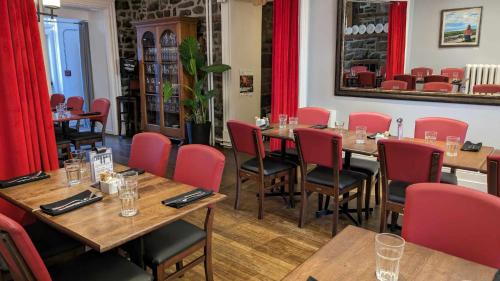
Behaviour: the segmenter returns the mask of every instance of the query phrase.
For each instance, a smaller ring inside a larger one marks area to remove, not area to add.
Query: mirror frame
[[[337,10],[336,48],[335,65],[335,75],[334,79],[335,83],[335,87],[334,96],[345,96],[365,98],[387,99],[404,100],[451,103],[486,105],[493,105],[500,106],[500,96],[479,96],[467,94],[455,94],[415,91],[382,91],[378,89],[348,88],[341,86],[343,69],[342,56],[344,41],[344,27],[343,29],[345,11],[344,9],[344,5],[347,0],[339,0]]]

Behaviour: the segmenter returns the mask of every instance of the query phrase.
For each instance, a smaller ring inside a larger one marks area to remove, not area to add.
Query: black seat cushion
[[[377,175],[379,171],[380,167],[379,163],[375,160],[364,159],[352,157],[350,161],[350,170],[361,172],[371,176],[373,175]]]
[[[152,276],[148,274],[139,267],[138,266],[115,254],[110,253],[100,254],[94,251],[90,251],[68,262],[55,267],[48,268],[53,281],[65,281],[69,280],[76,281],[108,281],[112,280],[129,281],[148,281],[153,280]]]
[[[306,177],[306,181],[313,183],[332,187],[334,186],[333,181],[333,170],[334,169],[320,166],[318,166],[308,173]],[[354,171],[348,170],[341,170],[339,174],[339,188],[340,190],[351,187],[357,184],[361,181],[366,179],[366,175],[362,173]]]
[[[445,183],[449,184],[458,185],[458,179],[456,175],[457,174],[446,172],[442,172],[441,179],[441,183]]]
[[[30,237],[34,245],[38,251],[43,260],[75,249],[79,247],[83,247],[83,245],[77,241],[47,225],[43,223],[39,222],[34,223],[24,227],[26,231]]]
[[[389,183],[388,190],[389,190],[388,199],[389,201],[404,204],[405,202],[406,192],[406,188],[412,183],[408,183],[399,181],[392,181]]]
[[[279,158],[265,157],[263,160],[263,164],[264,170],[263,172],[265,176],[272,175],[284,171],[291,169],[296,167],[296,165],[290,161],[283,160]],[[257,173],[259,172],[259,163],[257,158],[252,158],[252,159],[245,161],[241,166],[242,169]]]
[[[298,152],[295,148],[287,148],[286,150],[285,157],[284,159],[294,164],[295,165],[299,165],[300,163]],[[269,153],[269,156],[273,158],[278,158],[282,159],[283,158],[281,152],[281,150],[276,150]]]
[[[79,141],[97,139],[101,139],[102,137],[102,133],[82,132],[78,132],[80,133],[73,133],[69,134],[69,138],[73,141]]]
[[[144,260],[147,265],[151,266],[155,266],[176,255],[182,252],[198,242],[206,238],[206,232],[196,226],[182,220],[178,220],[145,236],[144,237]]]

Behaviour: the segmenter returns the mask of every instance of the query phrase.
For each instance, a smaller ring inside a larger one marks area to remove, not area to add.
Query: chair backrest
[[[403,74],[399,75],[394,75],[394,80],[405,81],[407,84],[407,90],[414,90],[416,87],[416,76],[412,75]]]
[[[434,92],[447,92],[447,93],[451,92],[453,87],[452,84],[445,82],[426,82],[423,87],[423,91]]]
[[[479,84],[473,86],[473,93],[500,93],[500,85],[492,84]]]
[[[487,157],[487,177],[488,193],[500,197],[500,153],[496,153]]]
[[[9,269],[11,277],[15,280],[27,280],[50,281],[51,278],[45,265],[27,233],[21,225],[4,215],[0,213],[0,254]]]
[[[398,80],[387,80],[381,83],[381,88],[385,90],[407,90],[408,84],[407,82]]]
[[[500,268],[500,224],[496,223],[500,212],[500,198],[467,188],[452,185],[435,183],[422,183],[408,187],[406,195],[404,221],[402,235],[408,242],[417,244],[455,256],[491,267]]]
[[[445,69],[441,69],[441,75],[448,77],[448,81],[450,82],[454,80],[454,79],[459,80],[463,80],[464,78],[464,69],[462,68],[443,68]]]
[[[298,120],[300,124],[311,125],[328,125],[329,120],[330,116],[330,111],[327,110],[323,108],[317,107],[304,107],[298,109],[297,114]]]
[[[439,75],[429,75],[424,77],[424,83],[438,82],[449,83],[449,78],[447,76]]]
[[[324,130],[308,128],[299,128],[294,130],[296,144],[298,149],[301,160],[303,160],[303,164],[314,164],[326,167],[334,168],[334,167],[338,166],[338,170],[342,170],[342,135],[341,135],[329,130]]]
[[[375,86],[376,74],[373,72],[367,71],[363,71],[365,72],[358,72],[358,82],[361,87],[374,88]]]
[[[148,172],[165,178],[168,165],[169,157],[171,149],[171,141],[165,136],[158,133],[147,132],[137,134],[133,137],[128,165],[133,168],[141,168]]]
[[[252,156],[264,158],[265,156],[265,150],[261,132],[257,126],[253,125],[243,122],[235,120],[231,120],[226,123],[228,128],[234,151],[247,154]]]
[[[184,183],[193,186],[216,192],[218,192],[220,185],[223,173],[225,161],[225,157],[221,152],[214,148],[209,146],[197,144],[193,144],[191,145],[185,145],[179,148],[173,179],[178,182]]]
[[[50,96],[50,102],[51,108],[55,108],[58,105],[65,102],[65,96],[63,94],[57,93],[55,93]]]
[[[83,110],[83,107],[84,101],[83,97],[77,96],[71,96],[73,97],[69,97],[66,103],[68,108],[72,108],[70,109],[74,111],[79,111]]]
[[[415,138],[424,139],[425,137],[425,131],[433,131],[437,132],[437,140],[442,141],[446,141],[446,137],[453,136],[460,137],[460,141],[463,143],[465,141],[468,128],[468,124],[462,121],[454,119],[449,118],[437,117],[427,117],[415,120],[415,127],[414,136]]]
[[[438,147],[426,144],[412,142],[403,140],[391,139],[378,140],[378,151],[382,172],[385,176],[387,180],[395,180],[410,183],[433,182],[440,182],[444,155],[444,151]]]
[[[350,69],[351,73],[355,75],[356,75],[361,72],[365,72],[369,70],[368,69],[366,66],[362,66],[361,65],[357,66],[352,66]]]
[[[433,74],[433,70],[432,68],[422,67],[416,67],[418,68],[413,68],[411,71],[411,75],[413,75],[417,77],[418,78],[423,78],[426,76],[431,75]]]
[[[367,132],[372,133],[381,133],[389,131],[390,126],[392,121],[392,117],[380,113],[372,112],[358,112],[356,113],[351,113],[349,116],[349,122],[348,127],[351,131],[355,130],[357,126],[367,126]]]
[[[104,129],[106,125],[110,107],[110,102],[108,99],[104,98],[98,98],[100,99],[95,99],[92,104],[91,111],[94,112],[99,112],[104,116],[100,117],[95,117],[89,119],[93,120],[96,120],[102,123]]]

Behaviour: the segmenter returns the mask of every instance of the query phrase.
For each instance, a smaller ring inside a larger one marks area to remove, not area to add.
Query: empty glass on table
[[[79,184],[81,181],[81,160],[79,159],[70,159],[65,161],[64,162],[64,167],[66,172],[67,180],[69,186],[73,186]]]
[[[335,129],[338,133],[342,133],[344,128],[344,121],[337,120],[336,122],[335,120]]]
[[[401,237],[397,235],[386,233],[376,234],[375,241],[375,248],[376,270],[376,276],[378,280],[385,281],[398,281],[400,260],[404,252],[405,240]]]
[[[367,136],[367,127],[365,126],[356,126],[355,131],[356,140],[356,144],[364,144],[366,140]]]
[[[288,117],[287,114],[279,114],[279,129],[285,129],[287,125],[287,121]]]
[[[129,217],[137,215],[138,210],[137,201],[139,196],[138,191],[138,173],[134,171],[129,171],[121,175],[121,182],[118,189],[119,193],[119,198],[121,202],[121,216],[125,217]]]
[[[460,144],[460,137],[452,136],[447,136],[446,141],[446,155],[450,157],[456,157],[458,154],[458,152]]]
[[[425,137],[425,141],[429,143],[433,143],[437,140],[437,136],[439,134],[435,131],[425,131],[424,133]]]

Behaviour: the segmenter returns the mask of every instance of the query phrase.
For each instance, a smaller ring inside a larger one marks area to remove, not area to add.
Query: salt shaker
[[[396,120],[397,122],[397,133],[398,139],[402,139],[403,137],[403,119],[401,117]]]

